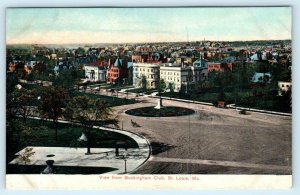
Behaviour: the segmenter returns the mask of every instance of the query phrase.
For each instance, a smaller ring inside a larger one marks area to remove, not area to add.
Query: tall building
[[[160,78],[159,77],[159,70],[160,66],[158,64],[140,63],[133,63],[133,85],[136,87],[143,87],[143,85],[148,88],[156,88],[158,84]]]
[[[207,78],[207,67],[203,66],[187,66],[180,64],[163,64],[160,68],[160,79],[165,81],[167,85],[167,88],[170,84],[172,85],[175,92],[179,92],[183,87],[187,87],[189,85],[205,81]]]
[[[124,62],[123,64],[123,60],[118,56],[113,65],[108,69],[107,76],[107,81],[108,83],[112,83],[123,82],[123,79],[127,79],[127,64],[126,66]]]

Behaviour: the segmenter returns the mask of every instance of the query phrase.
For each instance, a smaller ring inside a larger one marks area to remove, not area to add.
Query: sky
[[[150,42],[199,41],[206,40],[223,41],[272,40],[291,39],[292,29],[292,7],[255,7],[213,8],[205,7],[207,8],[7,8],[6,13],[6,44],[64,44],[97,43],[127,43]]]

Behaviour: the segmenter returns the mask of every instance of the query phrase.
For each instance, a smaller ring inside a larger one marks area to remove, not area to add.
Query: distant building
[[[101,81],[104,82],[106,81],[107,68],[108,68],[109,63],[105,61],[97,61],[95,62],[94,62],[84,66],[85,74],[86,79],[93,82]]]
[[[67,60],[59,60],[61,61],[57,61],[57,63],[55,67],[54,66],[54,70],[55,74],[57,74],[61,71],[71,69],[74,67],[72,62],[71,62]]]
[[[265,73],[255,72],[252,78],[250,79],[252,83],[271,83],[271,74],[269,73]]]
[[[124,79],[127,79],[127,68],[125,64],[122,59],[118,56],[113,65],[108,69],[107,76],[107,81],[108,83],[112,83],[123,82]]]
[[[209,72],[213,71],[224,72],[225,70],[229,70],[232,71],[232,63],[228,63],[216,62],[209,62],[207,63],[208,71]]]
[[[25,63],[23,62],[19,62],[15,61],[17,62],[11,63],[9,65],[9,71],[12,72],[20,72],[20,73],[24,71],[25,67]]]
[[[202,59],[197,59],[197,60],[193,62],[193,65],[194,67],[207,68],[208,65],[206,61]]]
[[[262,61],[263,60],[267,60],[267,54],[268,53],[259,51],[257,52],[253,55],[250,57],[250,60],[253,62]]]
[[[279,94],[277,94],[281,96],[283,91],[284,92],[285,92],[289,90],[290,88],[291,90],[292,84],[291,82],[279,81],[278,80]]]

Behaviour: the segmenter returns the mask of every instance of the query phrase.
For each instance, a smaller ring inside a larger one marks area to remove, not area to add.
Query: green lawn
[[[160,109],[156,109],[153,107],[145,107],[128,110],[127,109],[126,114],[137,116],[150,117],[166,117],[181,116],[193,114],[195,111],[191,109],[179,107],[169,106],[168,107],[164,107]]]
[[[114,97],[102,95],[90,93],[80,92],[74,92],[74,95],[77,96],[82,96],[84,95],[90,97],[88,98],[97,99],[101,99],[107,102],[109,105],[111,107],[123,105],[132,104],[136,103],[137,101],[133,99],[128,99],[124,98]],[[108,93],[110,93],[109,91]]]
[[[251,91],[246,91],[242,92],[235,93],[231,92],[227,92],[225,93],[226,99],[226,104],[230,104],[234,103],[238,106],[250,108],[267,110],[271,111],[286,112],[291,112],[291,109],[289,104],[289,100],[287,100],[283,97],[275,95],[268,95],[260,97],[261,96],[254,96]],[[210,92],[198,94],[193,94],[179,93],[173,92],[175,93],[171,94],[168,92],[161,95],[164,97],[171,97],[180,99],[191,100],[195,101],[206,102],[215,104],[217,102],[219,93],[214,92]]]

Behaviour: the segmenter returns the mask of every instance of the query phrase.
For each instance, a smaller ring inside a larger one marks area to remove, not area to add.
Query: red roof
[[[105,67],[109,66],[109,63],[106,61],[94,61],[96,62],[91,62],[90,65],[101,67]]]

